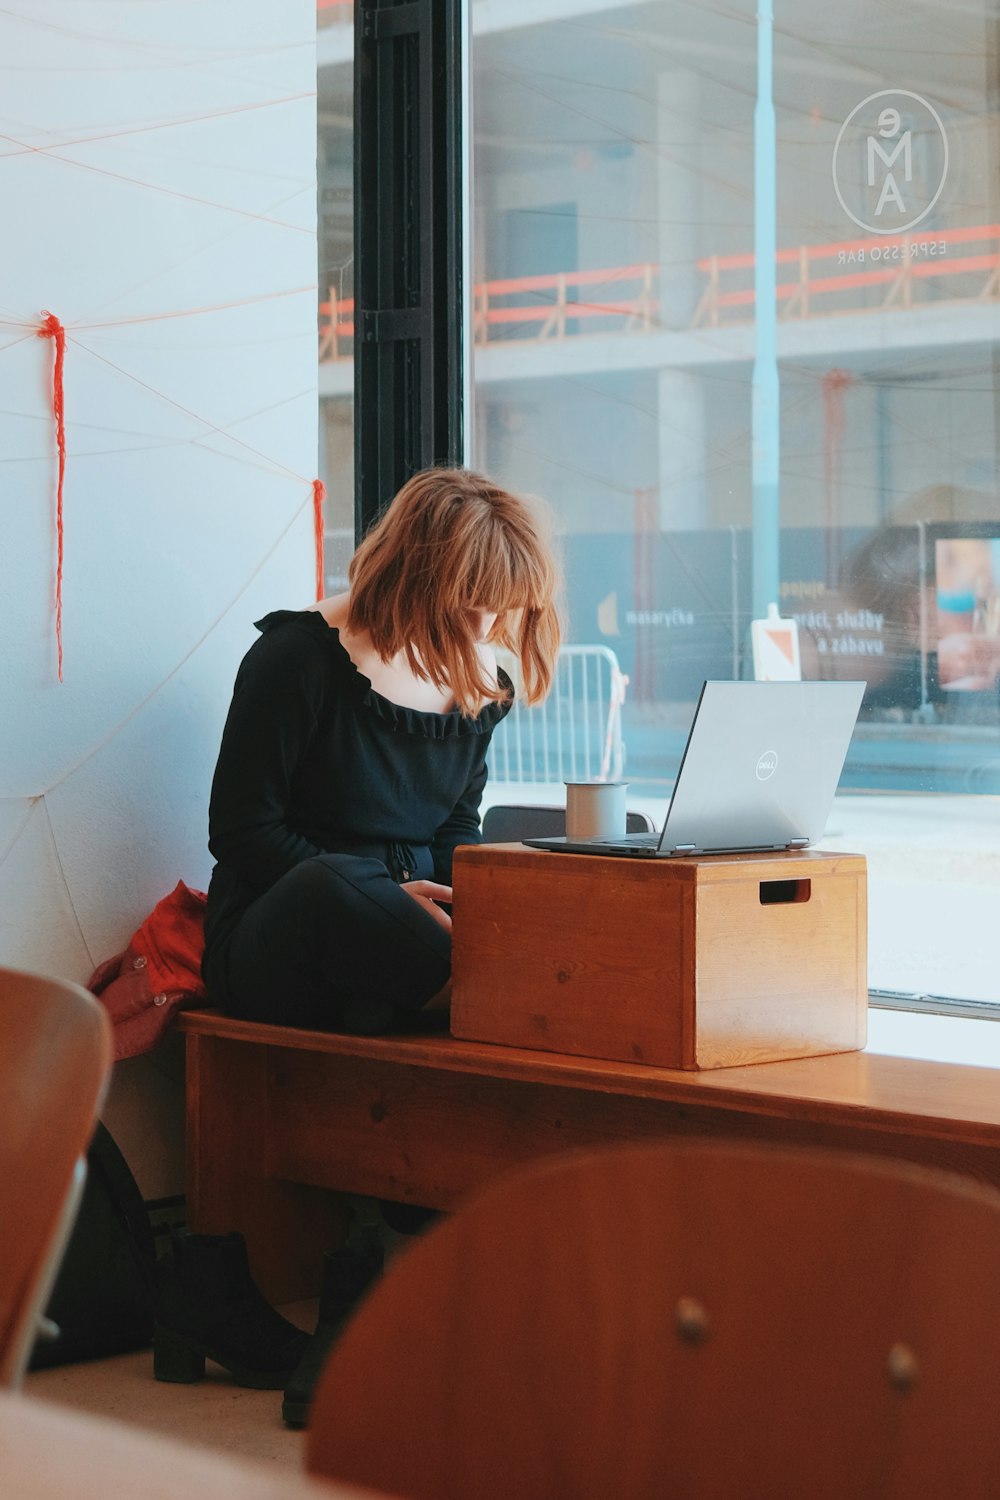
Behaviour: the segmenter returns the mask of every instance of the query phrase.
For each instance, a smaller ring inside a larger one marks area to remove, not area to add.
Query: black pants
[[[445,985],[450,973],[451,935],[394,882],[381,860],[353,855],[324,854],[298,864],[246,910],[228,944],[227,958],[231,1011],[246,1019],[297,1026],[375,1033],[419,1023],[414,1015]],[[443,1026],[448,1023],[445,1011],[424,1018]]]

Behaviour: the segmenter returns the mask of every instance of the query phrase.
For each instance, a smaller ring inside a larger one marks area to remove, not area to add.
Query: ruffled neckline
[[[379,693],[365,674],[361,672],[340,640],[339,630],[329,624],[318,610],[274,610],[254,623],[262,633],[281,625],[296,625],[323,642],[345,685],[355,699],[375,716],[394,730],[436,739],[492,732],[510,710],[513,697],[513,684],[502,668],[498,668],[498,683],[511,695],[506,702],[488,702],[476,717],[465,716],[457,708],[444,713],[413,709],[396,703]]]

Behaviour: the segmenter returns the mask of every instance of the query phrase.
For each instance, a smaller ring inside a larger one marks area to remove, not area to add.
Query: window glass
[[[347,587],[346,571],[354,543],[353,340],[353,95],[354,9],[351,0],[317,0],[318,106],[318,222],[320,474],[328,491],[325,506],[325,567],[327,592],[337,592]]]
[[[589,0],[505,4],[472,3],[474,462],[514,488],[543,496],[557,519],[567,577],[569,642],[602,678],[600,688],[568,687],[554,708],[564,759],[548,759],[552,734],[496,748],[493,787],[516,778],[559,796],[569,754],[597,745],[584,774],[623,774],[633,802],[662,816],[702,679],[753,675],[749,622],[767,606],[754,592],[769,575],[780,614],[796,620],[803,676],[864,678],[869,686],[825,842],[869,856],[872,985],[877,991],[1000,1001],[986,930],[999,893],[996,793],[1000,792],[1000,491],[998,479],[1000,243],[997,0],[903,0],[895,6],[782,0],[769,44],[753,4],[671,0],[599,7]],[[754,232],[770,231],[777,292],[759,298]],[[766,149],[768,97],[757,101],[759,61],[773,69],[774,151]],[[780,403],[758,365],[773,340]],[[767,519],[768,458],[778,490],[777,520]]]

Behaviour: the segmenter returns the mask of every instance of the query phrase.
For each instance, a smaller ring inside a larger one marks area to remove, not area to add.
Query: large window
[[[857,1],[780,0],[767,48],[752,3],[470,0],[470,321],[475,387],[466,415],[474,464],[549,504],[564,548],[573,672],[589,661],[621,710],[595,764],[555,767],[525,740],[495,775],[530,782],[533,798],[559,798],[561,774],[623,772],[633,802],[661,816],[702,679],[750,675],[748,641],[762,577],[773,577],[777,604],[798,622],[804,676],[865,678],[869,687],[826,841],[869,856],[872,985],[877,993],[985,1004],[1000,1001],[1000,985],[984,936],[1000,895],[1000,475],[1000,195],[998,117],[1000,0],[905,0],[888,10]],[[353,540],[351,185],[353,39],[350,3],[320,0],[321,368],[329,586],[340,587]],[[596,704],[587,680],[571,677],[552,713],[580,725]],[[763,298],[755,245],[772,240],[776,295]],[[773,68],[771,97],[758,100],[758,63]],[[765,481],[771,460],[778,499],[769,509]]]
[[[757,99],[759,32],[754,5],[675,0],[598,7],[586,0],[538,8],[524,2],[473,9],[475,462],[517,488],[541,494],[555,510],[564,545],[572,642],[613,652],[628,679],[621,730],[632,800],[666,796],[702,679],[745,674],[756,565],[766,552],[782,613],[797,618],[805,676],[866,678],[869,687],[827,839],[870,855],[873,984],[882,991],[1000,1000],[984,930],[999,893],[995,794],[1000,791],[1000,490],[998,486],[998,80],[996,0],[911,0],[885,11],[857,1],[777,0],[771,57],[776,145],[768,152],[766,103]],[[775,236],[777,294],[757,304],[754,249],[762,226]],[[781,407],[754,399],[755,358],[774,340]],[[757,462],[773,448],[781,523],[769,526],[756,483]]]
[[[327,489],[325,553],[327,591],[336,592],[346,587],[346,570],[354,544],[353,335],[354,331],[353,214],[353,101],[354,7],[350,0],[318,0],[318,142],[317,146],[320,403],[320,469]]]

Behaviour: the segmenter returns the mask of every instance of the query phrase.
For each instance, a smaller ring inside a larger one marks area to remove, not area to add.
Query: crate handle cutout
[[[785,879],[783,880],[761,881],[759,888],[760,904],[788,904],[809,902],[811,895],[811,879]]]

